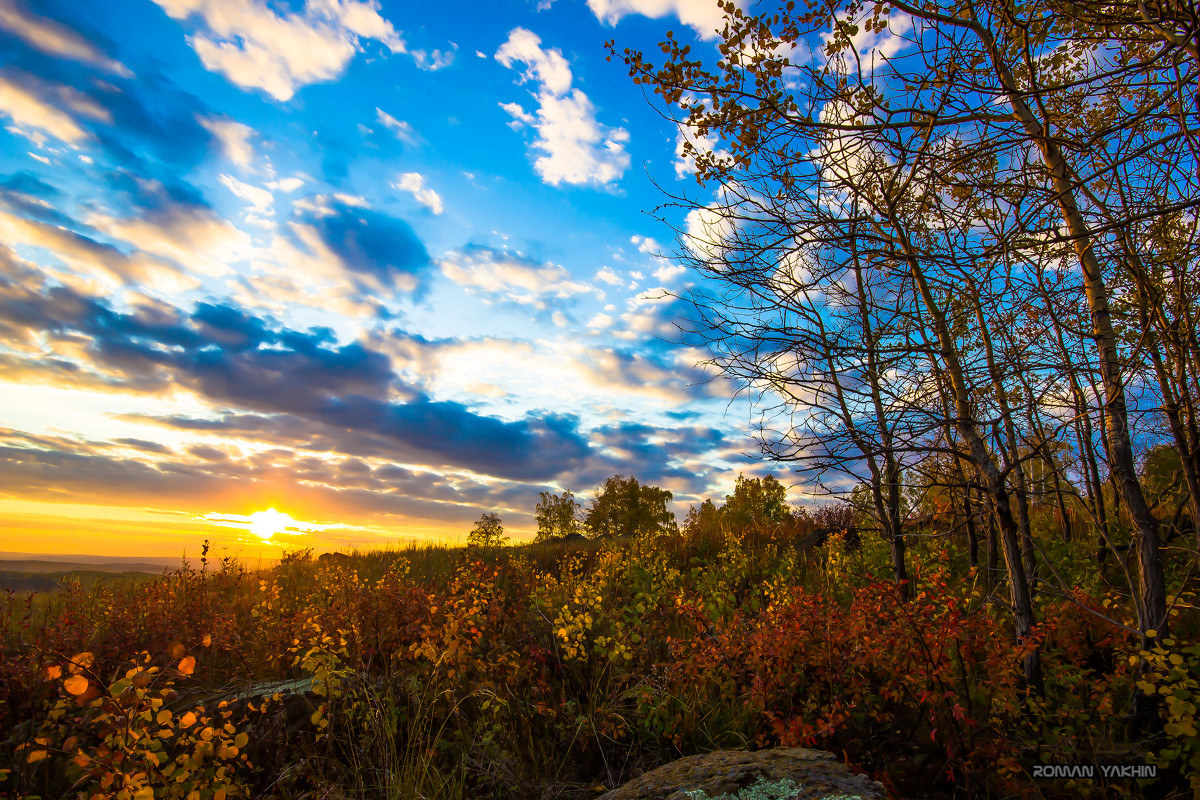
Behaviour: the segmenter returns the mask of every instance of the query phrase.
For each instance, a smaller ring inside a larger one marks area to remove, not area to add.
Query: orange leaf
[[[58,665],[54,665],[46,668],[44,680],[55,680],[62,676],[62,667]]]
[[[183,644],[178,641],[172,641],[167,644],[166,649],[167,654],[173,659],[177,659],[182,657],[186,651],[186,649]]]
[[[180,673],[184,675],[191,675],[195,668],[195,658],[191,656],[188,656],[179,661],[177,668]]]
[[[76,674],[68,678],[64,682],[64,687],[71,695],[80,695],[87,691],[89,685],[89,681],[85,676]]]
[[[94,654],[88,651],[84,651],[75,655],[71,660],[68,670],[71,674],[76,674],[87,668],[91,667],[94,662]]]

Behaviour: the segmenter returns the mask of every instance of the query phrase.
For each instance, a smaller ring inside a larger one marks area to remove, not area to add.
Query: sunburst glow
[[[295,535],[322,531],[346,526],[331,524],[321,524],[296,520],[288,514],[273,508],[257,511],[249,515],[209,513],[200,518],[209,523],[238,529],[249,532],[265,543],[280,534]]]
[[[297,521],[288,515],[271,508],[267,510],[255,512],[248,516],[249,531],[263,540],[269,540],[274,536],[298,525]]]

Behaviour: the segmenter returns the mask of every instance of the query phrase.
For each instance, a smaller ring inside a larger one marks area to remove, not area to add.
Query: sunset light
[[[249,531],[263,540],[270,540],[274,535],[284,532],[290,527],[296,526],[297,522],[288,515],[280,512],[273,508],[263,511],[255,512],[249,516]]]
[[[262,542],[270,542],[278,535],[301,536],[335,528],[346,529],[351,526],[297,520],[288,514],[271,507],[248,515],[210,513],[196,519],[212,525],[247,532]],[[254,541],[243,538],[243,543]]]

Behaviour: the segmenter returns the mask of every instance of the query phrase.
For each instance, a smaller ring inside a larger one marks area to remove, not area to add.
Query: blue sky
[[[433,4],[340,0],[37,0],[0,0],[0,521],[10,551],[172,554],[207,537],[232,550],[246,547],[245,516],[272,506],[302,522],[273,542],[330,547],[464,534],[483,511],[497,511],[513,533],[531,535],[538,491],[570,489],[583,498],[617,471],[673,490],[679,512],[706,496],[724,496],[738,472],[766,474],[753,458],[746,405],[694,365],[704,354],[681,343],[674,327],[683,306],[662,295],[685,290],[692,276],[667,258],[680,217],[649,215],[669,192],[702,192],[677,154],[679,133],[606,53],[602,43],[653,49],[669,29],[711,48],[720,14],[703,0],[506,0]]]

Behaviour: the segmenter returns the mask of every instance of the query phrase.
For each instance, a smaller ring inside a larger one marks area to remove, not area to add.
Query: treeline
[[[890,547],[895,583],[910,588],[907,549],[918,533],[964,531],[978,560],[978,538],[986,538],[989,565],[1004,572],[1018,640],[1026,641],[1038,622],[1034,590],[1068,596],[1074,587],[1042,554],[1051,535],[1094,540],[1097,572],[1109,553],[1128,587],[1135,624],[1146,643],[1166,628],[1174,601],[1163,562],[1173,544],[1196,554],[1200,539],[1200,345],[1197,338],[1200,219],[1200,57],[1195,16],[1174,3],[1100,5],[1072,0],[818,3],[814,0],[748,13],[727,2],[715,58],[696,53],[667,32],[660,65],[627,48],[621,55],[634,81],[651,87],[678,123],[707,199],[675,198],[687,213],[678,258],[709,278],[686,297],[695,311],[691,333],[707,342],[715,364],[760,403],[759,439],[766,456],[793,464],[815,484],[855,500]],[[1026,677],[1039,681],[1037,649],[1027,649]]]
[[[857,534],[856,510],[848,503],[828,503],[814,508],[789,506],[784,485],[772,475],[761,478],[749,478],[739,473],[732,493],[719,505],[709,498],[690,508],[681,527],[669,507],[674,495],[668,490],[642,483],[635,477],[616,474],[594,491],[592,499],[586,508],[569,489],[559,494],[543,491],[535,508],[537,528],[535,542],[621,537],[655,537],[682,534],[690,539],[705,537],[715,539],[730,533],[740,534],[749,531],[793,537],[848,532],[853,542]],[[501,519],[496,512],[482,514],[468,536],[468,546],[497,546],[507,543]]]

